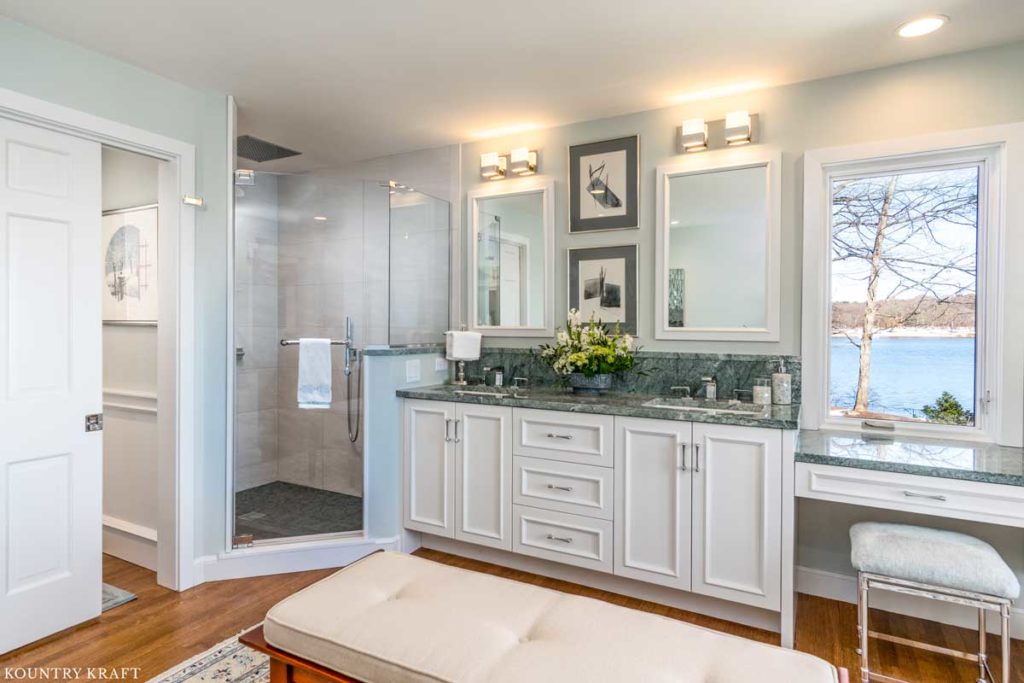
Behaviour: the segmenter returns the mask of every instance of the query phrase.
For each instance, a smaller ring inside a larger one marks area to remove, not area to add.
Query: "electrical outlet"
[[[421,365],[418,359],[406,360],[406,382],[417,382],[421,380]]]
[[[444,357],[435,358],[435,372],[444,372],[448,370],[448,362]]]

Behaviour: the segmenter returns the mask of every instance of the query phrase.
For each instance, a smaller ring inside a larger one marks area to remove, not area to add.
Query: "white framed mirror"
[[[467,193],[468,222],[470,226],[469,319],[471,329],[492,336],[553,336],[554,222],[554,181],[530,178],[492,182]]]
[[[756,145],[688,155],[676,163],[657,167],[656,338],[670,340],[745,341],[779,341],[781,278],[781,152],[775,148]]]

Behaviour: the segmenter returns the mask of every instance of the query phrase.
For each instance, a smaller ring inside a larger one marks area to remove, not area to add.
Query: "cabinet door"
[[[615,465],[614,574],[680,589],[690,589],[691,480],[689,446],[691,439],[691,424],[686,422],[632,418],[615,418]]]
[[[693,427],[694,466],[693,471],[693,592],[773,610],[780,608],[781,573],[782,432],[778,430],[696,423]]]
[[[512,435],[512,409],[507,407],[464,404],[457,404],[455,429],[453,433],[455,452],[455,488],[456,494],[455,539],[511,551]]]
[[[454,404],[445,402],[405,399],[404,440],[404,523],[406,528],[447,537],[454,536],[454,452],[453,431],[455,415]]]

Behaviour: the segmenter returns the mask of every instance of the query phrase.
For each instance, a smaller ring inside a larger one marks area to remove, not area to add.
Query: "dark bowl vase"
[[[604,393],[611,389],[612,383],[612,374],[599,374],[589,377],[579,373],[571,373],[569,376],[569,384],[572,388],[575,394],[590,395],[599,395]]]

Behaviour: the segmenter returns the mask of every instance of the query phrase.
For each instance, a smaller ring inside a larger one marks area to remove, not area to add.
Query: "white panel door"
[[[0,118],[0,435],[0,652],[5,652],[91,618],[100,614],[102,572],[101,543],[102,431],[85,432],[85,415],[101,412],[101,166],[100,144]]]
[[[404,427],[404,523],[406,528],[451,538],[454,533],[455,474],[454,469],[454,436],[455,404],[446,402],[406,399]]]
[[[614,574],[680,589],[690,589],[691,528],[691,459],[688,451],[691,439],[691,424],[687,422],[616,417],[615,422],[615,495]]]
[[[695,423],[693,427],[694,460],[693,465],[693,592],[773,610],[780,608],[781,581],[782,434],[780,430]]]
[[[511,551],[512,437],[512,409],[507,407],[465,404],[457,404],[454,437],[455,450],[456,490],[455,539]]]

